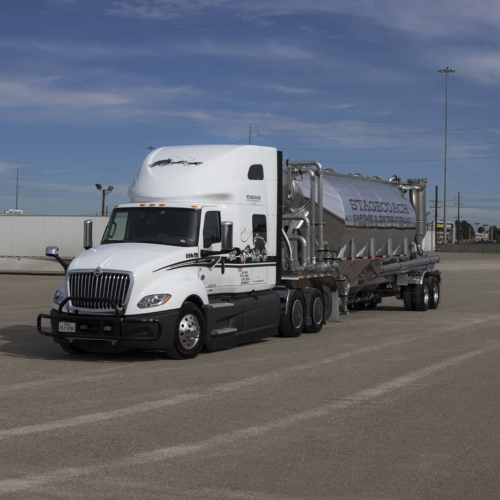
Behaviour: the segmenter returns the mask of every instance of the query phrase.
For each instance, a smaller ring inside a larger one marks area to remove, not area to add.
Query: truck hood
[[[134,274],[145,274],[168,266],[186,261],[189,257],[198,252],[198,247],[181,247],[141,243],[121,243],[101,245],[87,250],[76,257],[71,263],[69,267],[69,271],[83,270],[94,270],[99,268],[104,271],[128,271]]]

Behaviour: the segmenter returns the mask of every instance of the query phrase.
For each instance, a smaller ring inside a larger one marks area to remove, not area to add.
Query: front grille
[[[110,302],[104,301],[98,299],[111,299],[117,307],[122,308],[126,305],[126,300],[130,284],[130,275],[121,273],[109,273],[103,272],[100,276],[96,276],[93,272],[83,272],[81,273],[71,273],[69,277],[69,288],[70,296],[79,298],[71,301],[72,306],[76,308],[96,310],[115,310]]]

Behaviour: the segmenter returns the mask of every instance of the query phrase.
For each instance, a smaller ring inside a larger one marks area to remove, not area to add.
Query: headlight
[[[149,295],[142,298],[136,306],[142,309],[143,308],[147,308],[159,306],[164,304],[171,298],[171,294],[156,294],[154,295]]]
[[[56,290],[56,291],[53,298],[53,302],[58,305],[60,305],[64,299],[64,293],[60,290]]]

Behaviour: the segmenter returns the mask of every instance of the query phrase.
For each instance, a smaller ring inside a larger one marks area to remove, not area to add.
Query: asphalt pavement
[[[119,355],[68,355],[49,338],[36,334],[36,315],[48,311],[53,292],[62,277],[0,275],[0,498],[19,499],[56,499],[317,500],[500,499],[500,433],[499,429],[500,397],[500,255],[443,253],[439,268],[443,271],[442,300],[439,309],[425,312],[405,312],[402,301],[387,299],[375,310],[355,311],[316,334],[305,334],[295,339],[273,338],[220,352],[200,354],[195,360],[173,361],[158,353],[130,353]]]

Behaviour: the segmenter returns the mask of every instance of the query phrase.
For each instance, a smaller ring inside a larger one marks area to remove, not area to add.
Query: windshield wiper
[[[154,244],[167,245],[167,243],[161,242],[157,240],[139,240],[137,241],[132,241],[135,243],[145,243]]]

